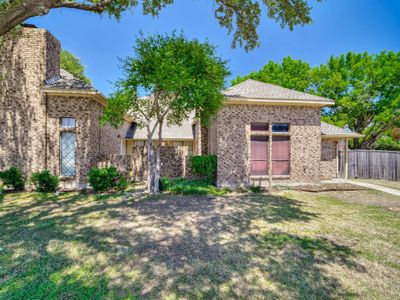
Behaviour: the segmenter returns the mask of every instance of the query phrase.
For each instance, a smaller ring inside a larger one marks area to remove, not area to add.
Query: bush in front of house
[[[114,167],[107,167],[103,168],[91,168],[88,174],[88,180],[91,186],[95,192],[103,192],[108,191],[114,189],[124,190],[128,187],[128,182],[118,170]]]
[[[31,181],[34,186],[36,191],[39,192],[56,192],[58,188],[59,184],[59,177],[55,175],[52,175],[49,170],[42,170],[44,171],[36,172],[32,173],[31,177]]]
[[[17,191],[20,191],[24,189],[25,183],[22,173],[19,168],[14,167],[12,167],[4,171],[0,172],[0,181],[2,182],[2,186],[5,188],[11,188]]]
[[[203,180],[193,180],[181,178],[176,178],[172,179],[168,178],[162,178],[160,181],[160,190],[169,192],[174,194],[191,195],[222,195],[231,191],[226,188],[220,189],[209,183]]]
[[[192,173],[201,177],[205,180],[210,184],[214,184],[215,182],[216,175],[217,169],[217,156],[215,155],[201,155],[197,156],[193,156],[191,159],[191,167]]]

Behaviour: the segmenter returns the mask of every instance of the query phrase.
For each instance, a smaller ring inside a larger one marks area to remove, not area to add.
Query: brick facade
[[[0,49],[0,165],[1,169],[14,165],[20,167],[26,175],[45,168],[45,141],[44,137],[46,132],[46,108],[44,94],[41,89],[47,76],[53,75],[59,67],[59,53],[60,43],[46,31],[41,29],[23,28],[4,37]]]
[[[322,180],[327,180],[332,179],[332,178],[337,176],[337,147],[339,140],[323,139],[321,141],[321,155],[320,172],[320,176]]]
[[[316,107],[284,106],[249,105],[225,105],[218,113],[210,130],[210,143],[216,143],[209,148],[218,155],[218,160],[217,184],[220,186],[238,186],[251,184],[250,169],[250,123],[255,122],[278,123],[290,123],[290,176],[284,179],[292,181],[309,182],[320,180],[321,137],[320,124],[320,109]],[[267,177],[262,178],[258,176],[257,181],[264,181],[264,185],[268,181]]]
[[[61,133],[60,118],[65,117],[71,117],[76,119],[76,126],[73,130],[76,134],[76,176],[62,179],[62,186],[66,188],[77,188],[85,183],[88,170],[95,165],[101,156],[120,153],[120,142],[119,135],[123,135],[126,125],[119,130],[108,127],[100,127],[99,120],[103,110],[103,106],[88,95],[76,96],[57,96],[49,95],[43,92],[44,80],[57,76],[60,71],[60,44],[47,30],[32,28],[22,28],[19,32],[6,36],[0,48],[0,126],[0,170],[14,165],[19,167],[27,178],[35,171],[49,169],[53,174],[60,175],[60,137]]]

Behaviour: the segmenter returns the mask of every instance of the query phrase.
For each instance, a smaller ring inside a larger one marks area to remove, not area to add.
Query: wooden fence
[[[348,166],[349,170],[349,178],[379,179],[392,180],[400,181],[400,151],[391,151],[369,150],[349,150],[349,162]],[[339,173],[340,177],[344,177],[345,161],[345,151],[339,151]]]

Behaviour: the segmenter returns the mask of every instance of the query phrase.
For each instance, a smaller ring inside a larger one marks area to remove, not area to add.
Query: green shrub
[[[214,183],[215,181],[217,169],[217,156],[215,155],[202,155],[200,156],[193,156],[191,159],[191,168],[193,173],[202,177],[208,181],[208,183]]]
[[[253,193],[261,193],[262,191],[262,190],[260,186],[249,186],[248,189]]]
[[[175,194],[192,195],[208,195],[206,194],[215,195],[222,195],[231,191],[226,188],[222,189],[218,188],[203,180],[192,180],[180,178],[172,179],[166,178],[162,178],[160,182],[160,190],[170,192]]]
[[[105,168],[91,168],[88,174],[88,180],[95,192],[103,192],[108,191],[112,189],[117,188],[120,190],[124,190],[127,188],[128,184],[127,180],[123,177],[121,173],[114,167],[107,167]]]
[[[0,172],[0,181],[2,181],[2,184],[4,188],[11,188],[18,191],[23,190],[25,185],[25,182],[21,172],[18,168],[14,167],[12,167],[7,170]]]
[[[36,192],[55,192],[57,189],[59,185],[59,180],[58,176],[52,175],[49,170],[45,170],[40,172],[36,172],[31,175],[31,181],[35,187]]]

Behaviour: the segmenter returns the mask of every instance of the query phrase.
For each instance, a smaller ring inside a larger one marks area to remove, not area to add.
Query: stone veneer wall
[[[47,30],[32,28],[22,28],[3,37],[0,46],[0,169],[15,166],[21,168],[26,178],[32,172],[45,168],[45,152],[46,116],[45,98],[41,88],[45,79],[56,74],[59,69],[59,54],[60,44]]]
[[[322,180],[328,180],[336,177],[337,175],[337,156],[336,158],[337,150],[336,152],[338,141],[336,140],[322,139],[321,144],[321,154],[320,171],[320,175]]]
[[[320,120],[320,109],[316,107],[282,106],[246,105],[226,105],[217,114],[215,123],[216,127],[217,143],[216,151],[218,158],[217,186],[233,186],[248,185],[250,177],[250,123],[255,122],[290,123],[290,177],[290,181],[310,182],[319,180],[320,176],[321,141]]]

